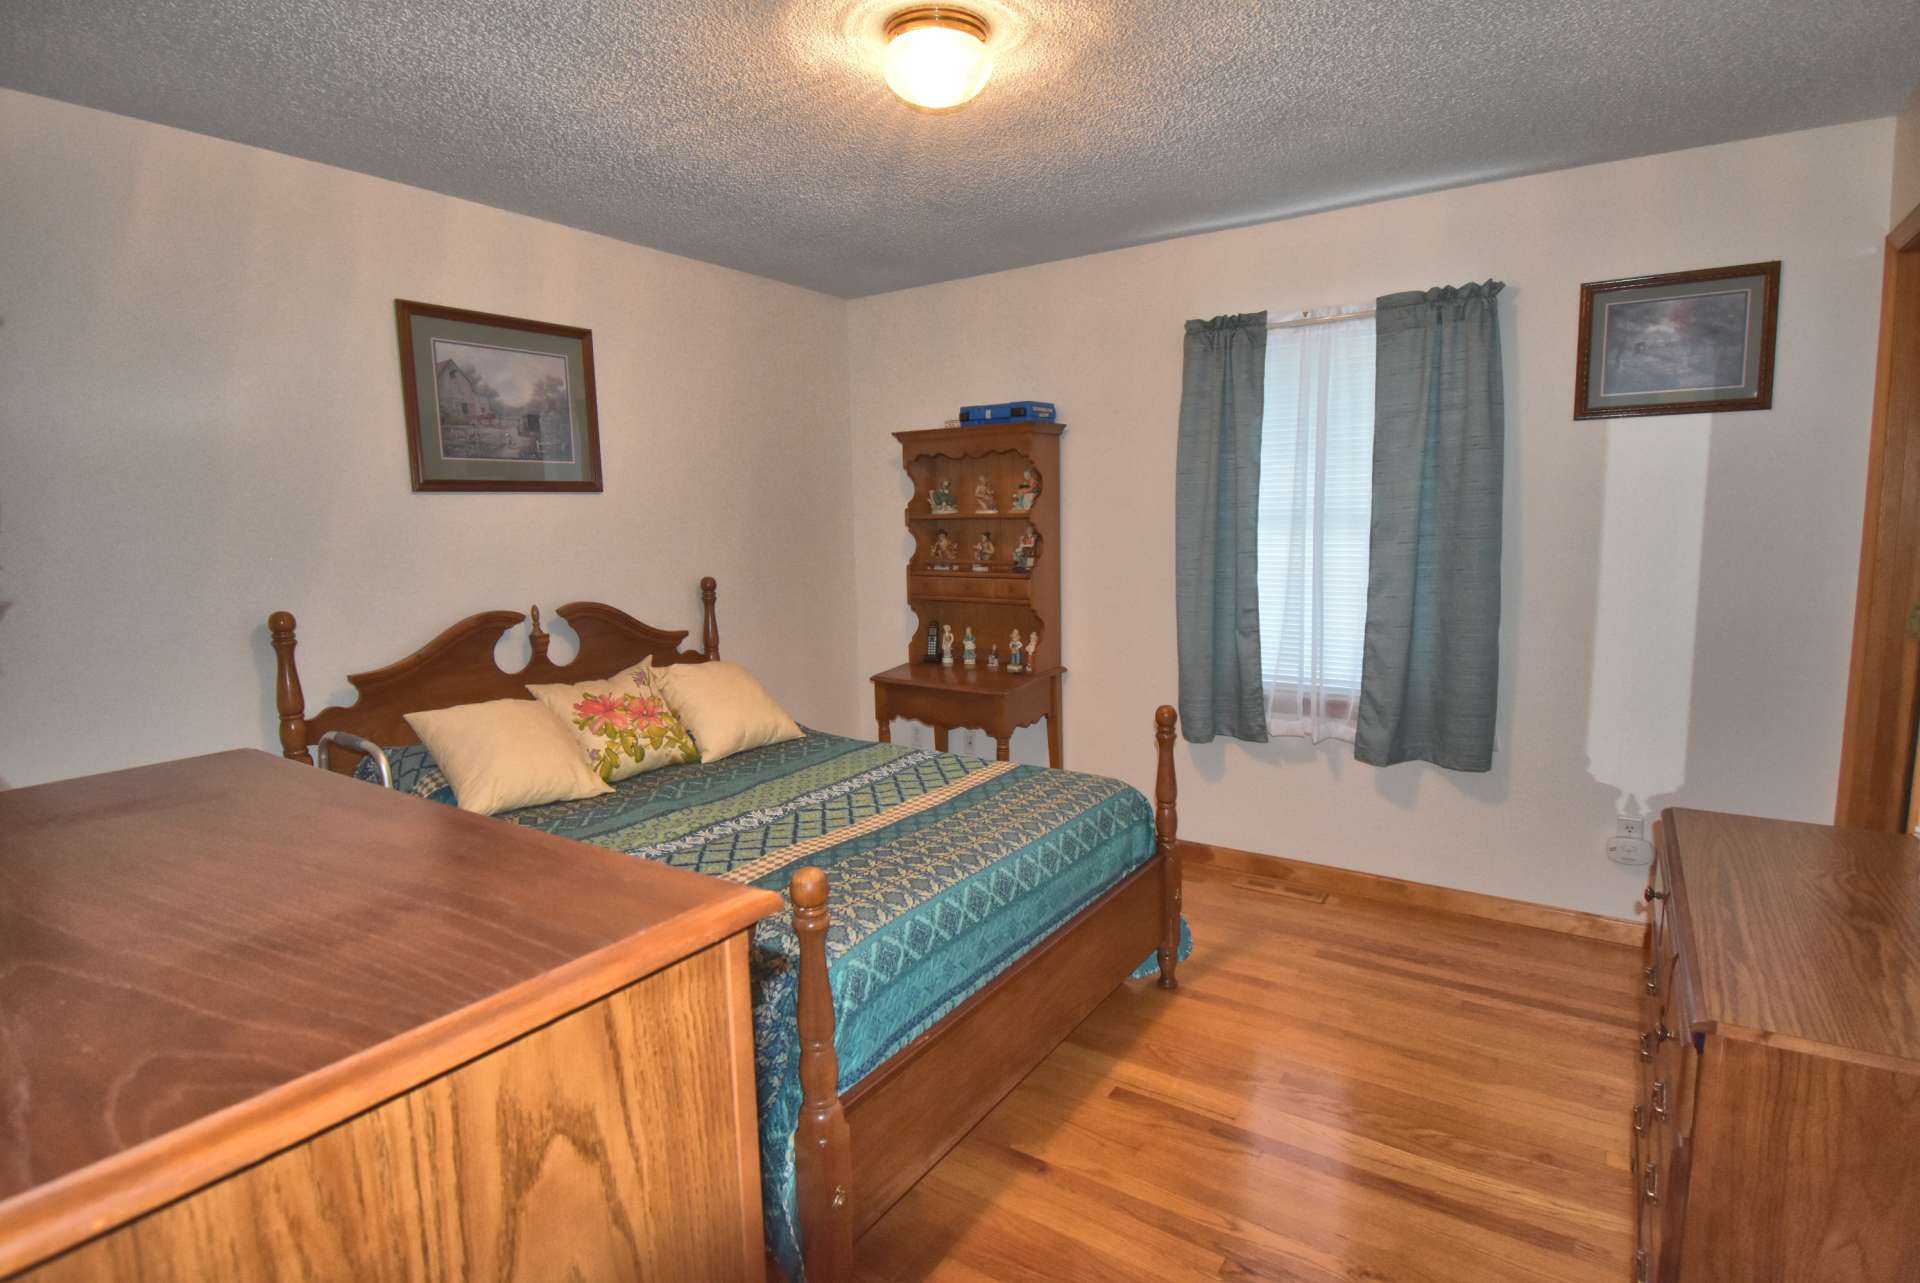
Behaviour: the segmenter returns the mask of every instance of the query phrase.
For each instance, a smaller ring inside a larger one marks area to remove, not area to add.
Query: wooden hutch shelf
[[[898,432],[903,466],[915,488],[903,521],[915,547],[906,567],[906,593],[916,621],[905,663],[873,676],[880,740],[887,741],[894,717],[922,721],[934,727],[936,747],[945,751],[953,727],[979,728],[995,738],[997,756],[1005,761],[1015,729],[1047,718],[1050,764],[1063,766],[1060,646],[1060,437],[1064,424],[1025,424]],[[951,666],[925,660],[926,633],[931,624],[953,628],[955,661]],[[1006,668],[1013,633],[1038,639],[1039,663],[1014,672]],[[963,666],[961,638],[970,626],[976,635],[976,664]],[[933,512],[932,492],[942,483],[958,512]],[[1030,530],[1034,552],[1024,571],[1015,560],[1016,548]],[[935,556],[936,542],[944,535],[950,545]],[[992,512],[981,509],[990,491]],[[990,654],[1000,667],[988,668]]]
[[[1032,512],[926,514],[910,515],[906,518],[909,523],[922,523],[934,525],[944,524],[1031,520]]]

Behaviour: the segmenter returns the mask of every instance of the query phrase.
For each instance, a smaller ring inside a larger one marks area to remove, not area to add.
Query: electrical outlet
[[[1612,862],[1629,867],[1645,867],[1652,863],[1652,845],[1644,840],[1615,837],[1609,839],[1605,846],[1605,853]]]
[[[1614,863],[1632,867],[1650,865],[1653,857],[1652,845],[1648,837],[1649,822],[1647,818],[1620,813],[1616,817],[1616,832],[1605,844],[1605,854]]]

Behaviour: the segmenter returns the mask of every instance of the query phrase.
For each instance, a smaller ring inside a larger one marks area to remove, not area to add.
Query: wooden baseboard
[[[1537,928],[1606,942],[1638,946],[1643,943],[1645,923],[1431,885],[1198,842],[1180,841],[1183,860],[1255,875],[1297,887],[1308,887],[1324,892],[1442,911]]]

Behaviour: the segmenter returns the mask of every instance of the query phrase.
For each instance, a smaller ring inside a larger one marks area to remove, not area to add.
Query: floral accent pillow
[[[586,757],[589,766],[608,784],[666,766],[699,761],[698,751],[686,729],[654,685],[651,661],[644,662],[600,681],[572,684],[529,685],[526,689],[568,726]]]

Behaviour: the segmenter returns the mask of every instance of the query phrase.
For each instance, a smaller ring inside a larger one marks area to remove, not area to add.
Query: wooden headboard
[[[295,659],[296,619],[288,611],[276,611],[267,619],[276,662],[275,695],[283,757],[311,763],[310,749],[327,731],[346,731],[387,747],[419,742],[403,717],[407,713],[506,698],[530,698],[527,684],[580,681],[615,673],[650,656],[659,665],[719,659],[715,579],[700,580],[704,614],[703,651],[681,650],[689,631],[656,629],[609,605],[593,602],[571,602],[555,612],[578,634],[578,651],[572,662],[562,667],[548,659],[550,636],[542,627],[537,605],[524,615],[513,611],[482,612],[454,624],[418,650],[380,669],[348,676],[358,695],[353,705],[327,707],[308,717]],[[493,656],[503,634],[529,619],[532,656],[527,666],[511,674],[500,669]],[[352,774],[360,755],[341,748],[330,757],[332,769]]]

